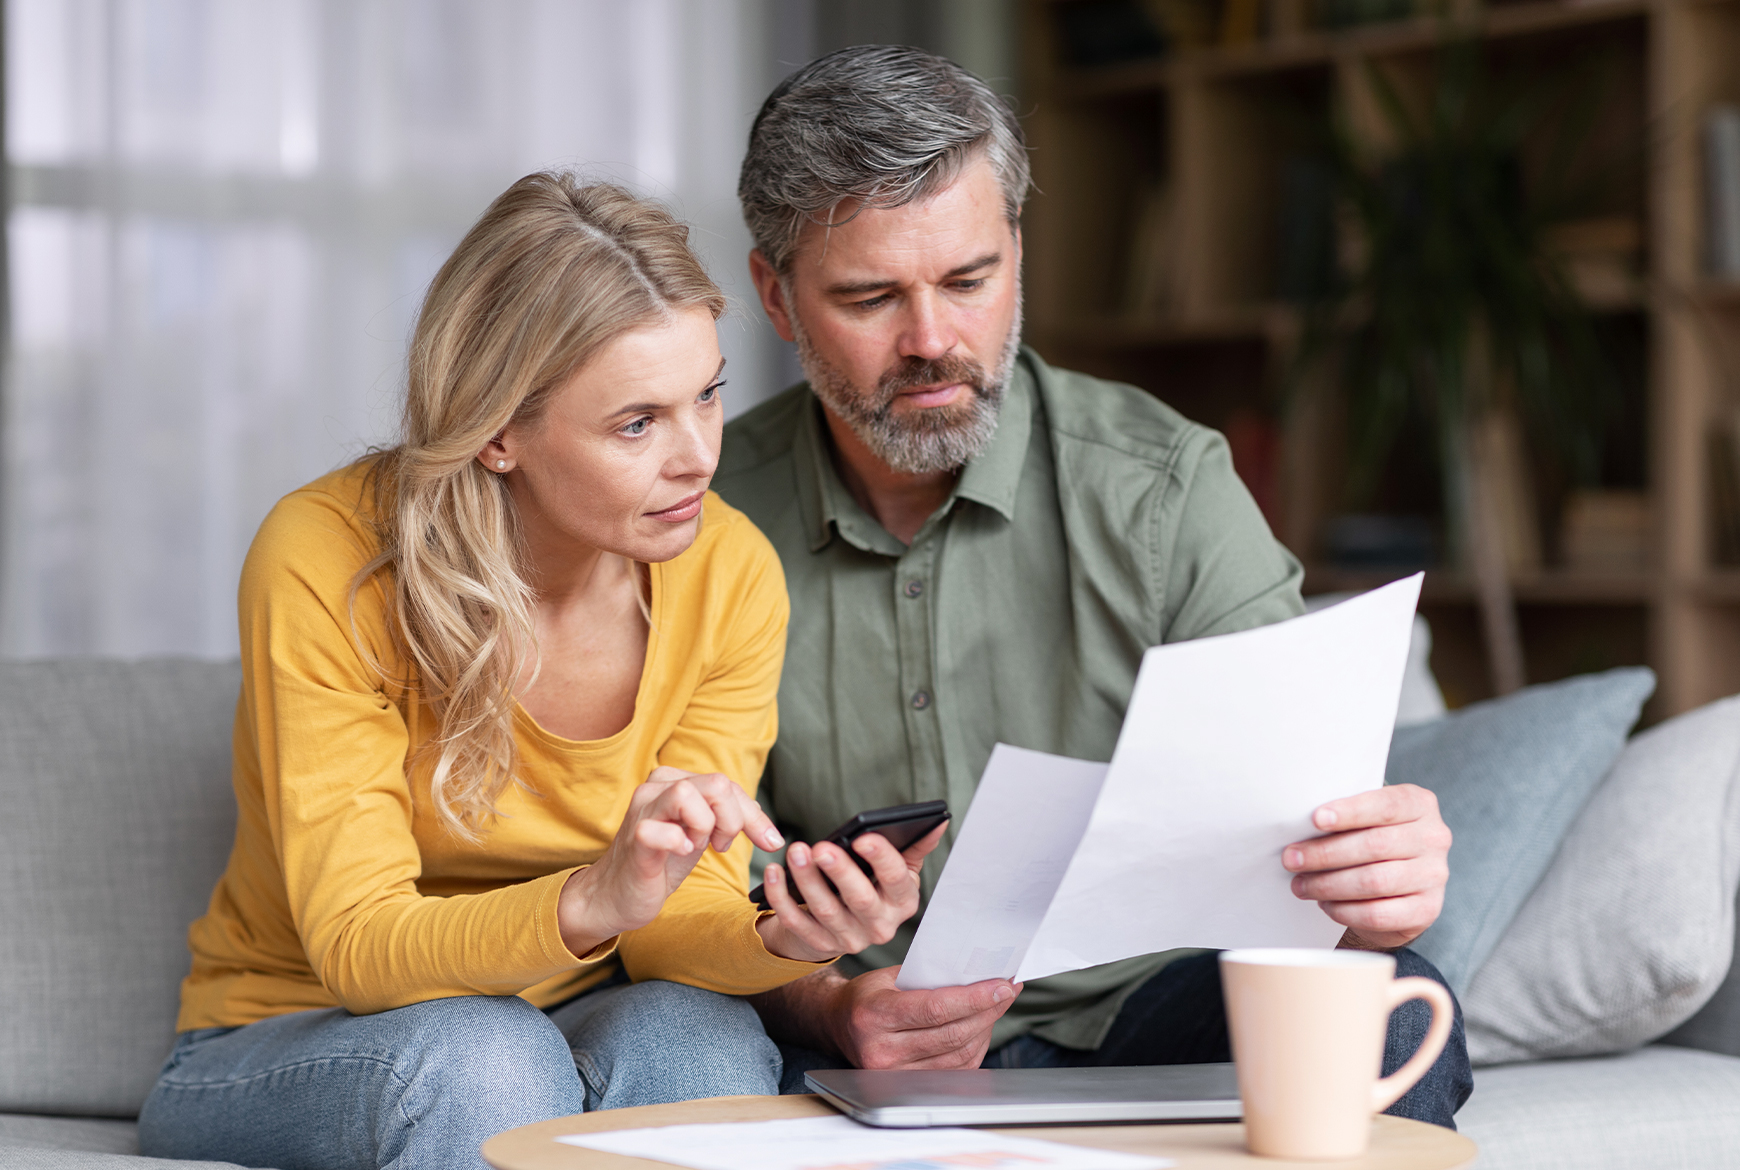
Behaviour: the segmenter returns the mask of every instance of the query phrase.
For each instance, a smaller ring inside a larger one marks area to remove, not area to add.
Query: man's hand
[[[1330,802],[1313,813],[1313,825],[1329,835],[1285,847],[1282,858],[1285,869],[1295,873],[1291,888],[1298,898],[1318,901],[1331,919],[1349,928],[1342,945],[1370,949],[1392,950],[1409,944],[1434,923],[1442,907],[1452,833],[1442,819],[1434,792],[1414,785],[1397,785]]]
[[[902,991],[893,986],[899,967],[874,970],[849,981],[834,971],[823,971],[752,999],[774,1038],[821,1050],[836,1051],[855,1067],[870,1069],[901,1068],[961,1069],[978,1067],[988,1049],[992,1026],[1013,1003],[1022,986],[1000,979],[929,991]]]
[[[902,1068],[962,1069],[978,1067],[988,1049],[992,1027],[1013,1003],[1022,987],[999,978],[965,986],[928,990],[903,991],[894,987],[898,966],[869,972],[846,983],[833,1019],[835,1045],[854,1067],[869,1069]]]
[[[920,903],[918,877],[925,859],[939,844],[946,826],[939,826],[903,851],[897,851],[881,834],[867,833],[853,841],[854,851],[869,862],[876,877],[873,882],[841,848],[827,841],[811,846],[798,842],[787,848],[787,866],[769,865],[763,877],[767,902],[776,913],[756,925],[770,953],[817,963],[891,940],[898,927],[915,913]],[[804,895],[805,903],[798,905],[787,883],[795,883]]]

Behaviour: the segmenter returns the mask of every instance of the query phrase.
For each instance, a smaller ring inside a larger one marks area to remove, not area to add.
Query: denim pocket
[[[160,1070],[159,1076],[166,1074],[175,1068],[205,1042],[228,1034],[238,1029],[234,1027],[216,1027],[190,1030],[179,1033],[169,1054]]]

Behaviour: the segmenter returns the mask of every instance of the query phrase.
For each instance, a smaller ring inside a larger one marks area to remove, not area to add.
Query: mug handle
[[[1387,1001],[1385,1018],[1402,1004],[1414,999],[1425,999],[1432,1008],[1432,1020],[1426,1035],[1415,1053],[1394,1073],[1377,1081],[1372,1088],[1372,1111],[1378,1114],[1389,1107],[1420,1080],[1440,1055],[1449,1037],[1454,1016],[1454,1008],[1450,993],[1442,984],[1426,977],[1406,977],[1391,981],[1386,991]]]

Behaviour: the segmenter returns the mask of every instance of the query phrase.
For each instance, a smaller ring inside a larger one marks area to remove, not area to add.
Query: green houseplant
[[[1524,666],[1499,510],[1493,487],[1505,429],[1519,424],[1532,450],[1555,463],[1569,483],[1591,478],[1615,390],[1591,316],[1551,247],[1552,229],[1584,212],[1603,175],[1588,164],[1590,127],[1601,105],[1604,72],[1596,62],[1508,81],[1493,76],[1477,43],[1451,39],[1437,53],[1435,81],[1412,103],[1382,69],[1369,67],[1366,76],[1388,145],[1361,150],[1338,124],[1325,137],[1341,246],[1329,250],[1321,278],[1298,292],[1306,322],[1297,373],[1325,372],[1344,393],[1349,424],[1348,503],[1369,499],[1405,428],[1430,435],[1452,544],[1474,578],[1495,691],[1503,694],[1524,684]]]

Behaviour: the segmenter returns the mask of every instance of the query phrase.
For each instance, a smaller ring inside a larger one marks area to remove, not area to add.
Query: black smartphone
[[[852,849],[852,843],[858,836],[870,832],[880,833],[898,851],[902,851],[949,819],[950,815],[945,802],[937,800],[861,812],[821,839],[839,846],[868,877],[874,878],[872,865]],[[771,909],[763,885],[757,885],[748,896],[762,909]],[[800,889],[788,882],[788,887],[798,905],[805,901]]]

